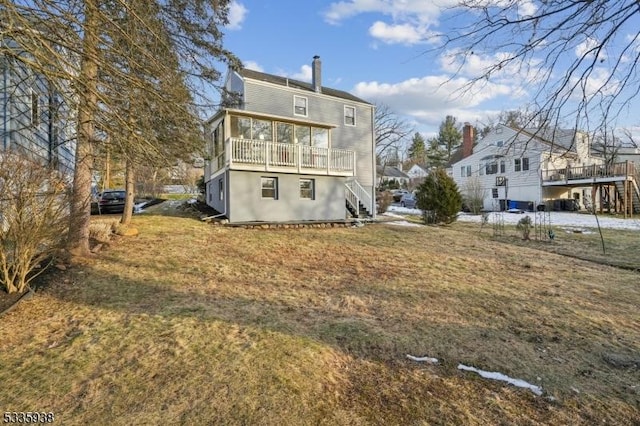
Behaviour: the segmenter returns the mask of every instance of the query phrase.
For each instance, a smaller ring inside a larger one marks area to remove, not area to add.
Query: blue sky
[[[501,111],[523,107],[532,100],[532,76],[522,71],[507,70],[480,90],[459,92],[460,88],[501,52],[492,52],[477,56],[476,61],[466,64],[456,76],[456,56],[446,60],[443,50],[434,50],[433,35],[464,23],[465,16],[443,9],[454,4],[457,0],[345,0],[336,2],[315,0],[233,0],[229,16],[230,22],[225,31],[225,46],[237,55],[248,68],[307,81],[311,78],[311,62],[314,55],[321,56],[323,71],[323,85],[347,91],[373,103],[384,103],[427,136],[433,136],[446,115],[454,115],[458,121],[480,125]],[[640,116],[636,102],[620,117],[619,125],[631,127],[640,134]],[[520,7],[524,14],[536,6],[536,0],[523,0]],[[575,55],[590,42],[586,37],[583,44],[575,47]]]

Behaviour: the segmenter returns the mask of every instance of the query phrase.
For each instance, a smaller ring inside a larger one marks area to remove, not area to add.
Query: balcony
[[[226,150],[211,162],[211,173],[226,167],[233,170],[261,171],[272,172],[340,176],[355,176],[355,151],[317,147],[295,144],[279,143],[248,139],[229,138],[225,145]]]
[[[631,180],[637,172],[635,169],[633,162],[624,162],[607,165],[595,165],[576,167],[568,167],[563,169],[553,170],[542,170],[542,176],[543,186],[578,184],[603,183],[627,180]]]

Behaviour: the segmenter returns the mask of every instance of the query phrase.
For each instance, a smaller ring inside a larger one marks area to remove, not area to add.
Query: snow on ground
[[[385,222],[392,225],[400,226],[413,227],[418,227],[423,226],[420,224],[409,222],[405,220],[400,220],[398,221],[393,221]]]
[[[519,379],[514,379],[501,373],[497,372],[490,372],[478,369],[468,366],[459,363],[458,368],[459,370],[475,372],[484,378],[506,382],[517,387],[526,388],[531,390],[535,394],[539,396],[542,395],[542,388],[538,386],[533,385],[523,380]]]
[[[572,233],[578,231],[582,231],[582,228],[597,228],[596,218],[593,214],[566,212],[548,212],[551,227],[558,227]],[[636,230],[640,231],[640,220],[635,215],[633,219],[616,218],[605,216],[598,216],[599,223],[601,228]],[[501,212],[495,213],[489,212],[489,223],[494,223],[500,215],[505,225],[516,225],[521,218],[527,215],[531,216],[532,222],[536,222],[536,215],[543,213],[527,212],[521,214]],[[401,215],[420,215],[423,213],[418,209],[410,209],[392,205],[384,215],[386,216],[397,217]],[[482,216],[460,213],[457,221],[464,222],[481,223]]]

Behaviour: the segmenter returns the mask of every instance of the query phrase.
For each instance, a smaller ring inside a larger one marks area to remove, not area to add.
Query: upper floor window
[[[516,172],[529,170],[529,159],[527,158],[523,158],[521,159],[514,159],[514,169]]]
[[[296,96],[294,96],[294,115],[305,116],[305,118],[308,114],[308,107],[307,109],[308,100],[306,97]]]
[[[501,160],[500,163],[500,173],[505,173],[506,167],[505,161],[503,160]]]
[[[496,144],[497,147],[503,147],[504,143],[502,140],[501,141],[497,141]]]
[[[356,125],[356,108],[352,106],[345,106],[344,109],[344,121],[345,125],[349,125],[354,126]]]

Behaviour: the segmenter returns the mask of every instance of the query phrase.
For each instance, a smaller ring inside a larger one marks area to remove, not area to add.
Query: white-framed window
[[[529,158],[525,157],[524,158],[518,159],[514,159],[514,169],[516,172],[523,171],[528,171],[529,169]]]
[[[500,160],[500,173],[504,174],[506,170],[506,165],[504,160]]]
[[[263,199],[271,199],[278,200],[278,177],[261,177],[261,194]]]
[[[460,176],[463,177],[467,176],[466,175],[466,168],[465,166],[461,166],[461,172]]]
[[[313,200],[315,199],[315,179],[300,179],[299,181],[300,199],[304,199]]]
[[[466,166],[466,176],[469,177],[472,175],[472,170],[471,165],[467,165],[469,166]]]
[[[503,147],[504,143],[502,140],[501,141],[497,141],[496,144],[497,147]]]
[[[307,117],[308,115],[308,99],[305,97],[299,96],[295,96],[294,94],[294,115],[302,116]]]
[[[479,174],[480,176],[484,175],[485,165],[485,164],[481,162],[480,164],[479,162]]]
[[[345,104],[344,109],[344,123],[345,125],[354,126],[356,125],[356,108],[353,106],[346,106]]]
[[[221,178],[218,182],[219,200],[222,201],[224,200],[224,180],[222,179]]]

